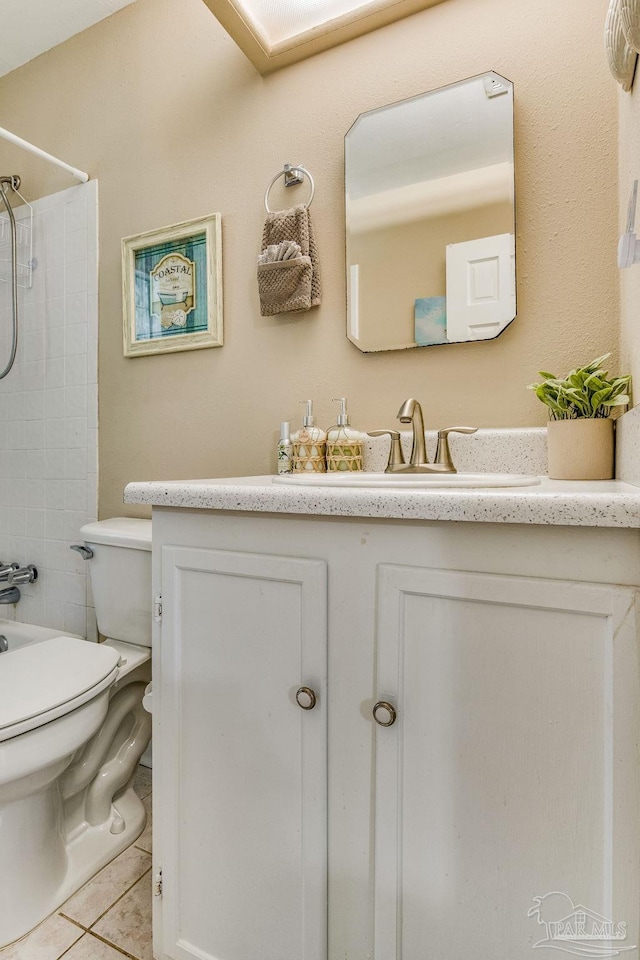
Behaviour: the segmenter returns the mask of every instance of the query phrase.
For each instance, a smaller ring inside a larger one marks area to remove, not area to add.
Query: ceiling
[[[261,73],[267,73],[438,3],[443,0],[203,0]],[[0,0],[0,77],[8,73],[121,9],[136,0]]]
[[[441,0],[203,0],[212,12],[260,73],[265,74],[284,67],[443,1]]]
[[[6,74],[126,6],[134,0],[0,0],[1,39],[0,44],[0,76]]]

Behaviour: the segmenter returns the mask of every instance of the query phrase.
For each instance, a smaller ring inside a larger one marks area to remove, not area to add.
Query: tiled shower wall
[[[36,565],[40,574],[36,583],[21,587],[22,597],[17,605],[0,605],[0,616],[95,638],[94,615],[88,595],[86,562],[68,546],[79,541],[79,527],[97,516],[97,183],[90,182],[36,201],[33,218],[35,267],[30,288],[19,289],[20,324],[17,360],[11,372],[0,383],[0,559]],[[6,240],[0,242],[0,369],[4,367],[10,348],[11,305]],[[16,211],[23,222],[25,208]]]

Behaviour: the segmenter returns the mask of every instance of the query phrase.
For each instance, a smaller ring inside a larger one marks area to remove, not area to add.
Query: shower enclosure
[[[0,345],[0,495],[0,558],[37,566],[40,575],[36,583],[22,585],[20,602],[0,609],[0,616],[95,638],[95,621],[88,601],[85,565],[68,547],[77,540],[79,527],[97,517],[97,184],[94,180],[26,204],[16,191],[28,191],[15,177],[0,179]],[[18,251],[14,265],[11,247]],[[13,320],[17,312],[17,336]],[[3,205],[6,198],[12,213]]]

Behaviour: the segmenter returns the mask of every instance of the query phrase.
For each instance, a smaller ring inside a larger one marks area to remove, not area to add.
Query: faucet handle
[[[38,579],[38,572],[35,566],[30,565],[23,567],[17,567],[8,574],[8,582],[10,586],[14,586],[18,584],[33,583]]]
[[[4,582],[8,581],[10,576],[13,572],[19,568],[19,564],[15,562],[7,563],[0,561],[0,581]]]
[[[402,450],[400,440],[400,435],[399,431],[391,429],[384,429],[382,430],[372,431],[368,432],[368,436],[375,437],[388,435],[391,440],[388,462],[385,472],[395,472],[406,466],[406,464]]]
[[[479,429],[477,427],[455,426],[439,430],[437,436],[437,445],[434,463],[443,465],[448,471],[453,473],[457,472],[452,460],[450,450],[448,437],[450,433],[473,434]]]

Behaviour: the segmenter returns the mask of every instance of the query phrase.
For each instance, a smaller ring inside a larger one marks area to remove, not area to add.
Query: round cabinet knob
[[[296,693],[296,700],[299,706],[304,710],[311,710],[315,707],[317,700],[315,692],[310,688],[306,686],[301,686]]]
[[[378,701],[373,708],[373,718],[380,726],[389,727],[395,723],[397,716],[396,711],[392,704],[386,701]]]

